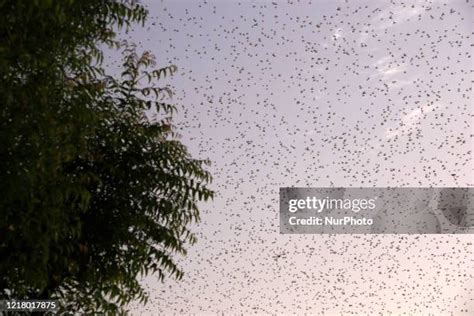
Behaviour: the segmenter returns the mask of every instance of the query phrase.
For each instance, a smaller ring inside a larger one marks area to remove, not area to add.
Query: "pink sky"
[[[368,186],[453,187],[473,186],[472,63],[472,5],[465,1],[268,1],[189,1],[147,1],[151,15],[146,28],[137,28],[128,35],[141,49],[153,51],[162,65],[173,63],[179,67],[178,74],[162,84],[170,84],[175,90],[175,101],[181,109],[176,118],[184,141],[195,157],[211,159],[217,196],[213,202],[202,205],[202,221],[194,227],[199,241],[180,262],[185,275],[182,281],[168,280],[162,285],[151,275],[144,280],[150,290],[150,303],[145,307],[135,307],[136,314],[208,313],[367,314],[474,314],[474,261],[472,236],[436,235],[413,236],[399,235],[291,235],[279,235],[278,194],[280,187]]]

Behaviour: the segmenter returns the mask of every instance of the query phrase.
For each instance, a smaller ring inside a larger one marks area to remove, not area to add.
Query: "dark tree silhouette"
[[[153,272],[162,280],[167,274],[180,278],[183,272],[173,262],[173,253],[185,253],[185,245],[196,241],[187,224],[199,220],[198,201],[212,198],[213,192],[206,187],[211,178],[206,168],[207,161],[193,159],[179,139],[172,124],[173,105],[166,103],[172,93],[169,89],[157,87],[156,82],[177,71],[175,66],[157,68],[152,53],[136,54],[133,45],[128,45],[124,52],[122,78],[108,76],[101,65],[102,57],[101,45],[120,47],[113,30],[145,22],[147,10],[134,0],[111,1],[83,0],[56,1],[40,0],[9,0],[0,2],[1,21],[0,26],[0,193],[0,295],[1,299],[59,298],[63,310],[85,312],[118,312],[133,299],[145,301],[147,296],[137,280],[138,276]],[[145,114],[150,110],[158,111],[159,119],[150,120]]]

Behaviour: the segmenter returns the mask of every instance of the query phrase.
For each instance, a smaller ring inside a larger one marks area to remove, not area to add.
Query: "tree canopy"
[[[0,189],[3,195],[0,201],[0,295],[1,299],[59,298],[63,310],[85,312],[118,312],[133,299],[145,301],[147,296],[137,277],[152,273],[163,279],[167,274],[179,278],[184,274],[173,261],[173,253],[185,254],[186,245],[196,241],[188,227],[191,222],[199,220],[198,202],[212,198],[213,192],[207,187],[212,178],[206,168],[209,161],[193,159],[180,141],[172,122],[175,107],[169,103],[173,91],[157,84],[178,69],[174,66],[158,67],[154,57],[149,51],[139,55],[132,44],[121,45],[116,36],[116,31],[146,21],[147,9],[135,0],[5,0],[0,2],[1,19],[0,24]],[[119,78],[108,74],[102,65],[103,44],[124,50],[122,73]],[[158,118],[152,119],[146,114],[152,110],[158,113]]]

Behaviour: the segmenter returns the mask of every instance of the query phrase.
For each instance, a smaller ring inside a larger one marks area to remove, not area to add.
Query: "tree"
[[[199,220],[198,202],[212,198],[213,193],[207,186],[211,178],[206,166],[210,162],[193,159],[180,141],[171,120],[176,107],[166,102],[173,92],[167,88],[160,88],[156,83],[177,70],[175,66],[157,68],[152,53],[137,54],[133,45],[125,47],[121,79],[107,75],[101,64],[102,58],[101,44],[123,48],[116,39],[114,29],[145,22],[147,10],[134,0],[111,1],[83,0],[50,1],[46,0],[0,0],[0,10],[3,18],[0,24],[0,161],[0,189],[3,195],[0,201],[0,295],[1,299],[59,298],[63,310],[86,312],[118,312],[133,299],[146,301],[147,295],[137,280],[137,276],[152,273],[163,279],[167,274],[179,278],[184,274],[173,261],[173,253],[186,253],[186,244],[194,244],[195,238],[188,228],[190,222]],[[158,118],[152,119],[146,115],[151,109],[158,112]]]

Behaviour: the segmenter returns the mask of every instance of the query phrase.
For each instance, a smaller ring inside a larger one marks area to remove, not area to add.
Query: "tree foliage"
[[[207,186],[211,179],[206,167],[207,161],[193,159],[180,141],[172,123],[173,105],[168,103],[172,93],[171,89],[157,85],[159,81],[175,72],[176,66],[157,67],[154,56],[148,52],[138,55],[131,44],[124,50],[123,71],[119,78],[107,75],[102,66],[101,45],[120,47],[113,30],[145,22],[147,10],[134,0],[62,0],[0,0],[1,19],[0,24],[0,189],[3,195],[0,201],[0,298],[60,298],[64,310],[86,312],[117,312],[133,299],[146,300],[146,294],[137,279],[141,275],[153,273],[162,279],[168,274],[180,278],[182,273],[173,260],[173,253],[185,253],[186,244],[192,244],[196,239],[187,227],[193,221],[199,220],[198,202],[212,197],[213,193]],[[149,111],[158,111],[158,117],[153,119],[146,116]]]

